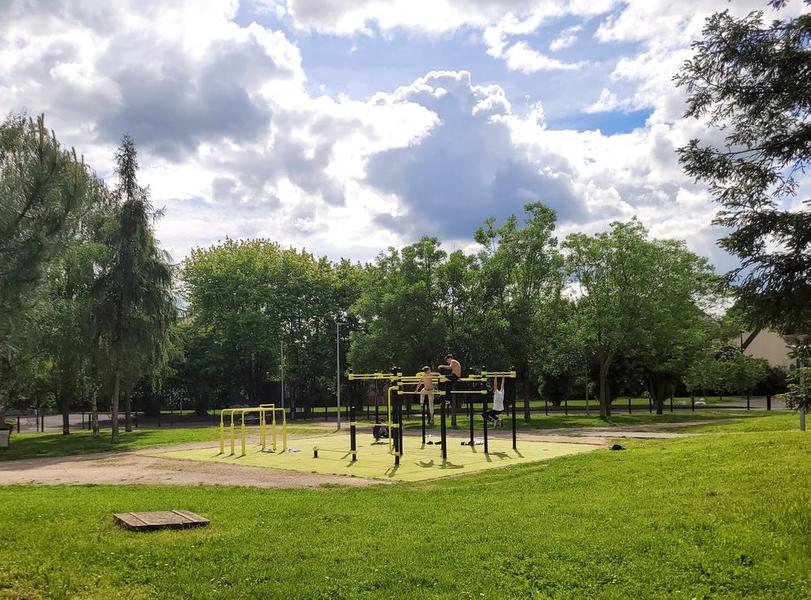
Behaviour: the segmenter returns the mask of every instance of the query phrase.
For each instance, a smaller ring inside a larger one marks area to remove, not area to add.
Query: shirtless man
[[[452,354],[448,353],[445,358],[447,364],[441,365],[438,367],[440,371],[447,371],[446,378],[448,379],[446,388],[449,393],[453,388],[454,383],[461,378],[462,372],[462,367],[459,361],[454,358]],[[446,398],[446,403],[450,403],[450,393]]]
[[[428,404],[429,425],[434,426],[434,396],[435,392],[434,377],[438,376],[439,372],[432,372],[429,366],[422,367],[422,374],[416,390],[421,392],[420,397],[420,405],[424,406],[427,398]]]

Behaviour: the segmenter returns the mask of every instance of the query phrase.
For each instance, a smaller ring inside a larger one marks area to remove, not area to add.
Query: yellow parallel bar
[[[225,437],[224,426],[224,413],[221,409],[220,422],[220,454],[224,454],[224,441]]]
[[[516,371],[482,371],[481,374],[484,377],[497,377],[514,378],[518,377]]]
[[[451,394],[478,394],[485,395],[489,393],[488,390],[451,390]]]

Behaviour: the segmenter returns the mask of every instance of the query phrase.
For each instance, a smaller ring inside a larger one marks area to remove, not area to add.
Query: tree
[[[711,326],[710,320],[705,311],[712,303],[717,282],[708,260],[686,249],[684,243],[670,240],[657,240],[651,242],[652,259],[650,276],[653,287],[649,302],[645,303],[646,311],[645,320],[648,334],[645,338],[646,342],[636,352],[645,372],[645,384],[658,414],[663,414],[665,397],[673,392],[673,386],[687,369],[693,357],[704,348]]]
[[[353,368],[361,370],[387,370],[395,365],[413,373],[427,363],[437,363],[445,350],[446,323],[443,318],[444,301],[449,289],[440,282],[439,270],[447,257],[436,238],[425,237],[399,251],[393,248],[378,256],[374,264],[367,269],[362,279],[360,293],[351,310],[358,317],[361,329],[353,335],[349,358]]]
[[[524,419],[530,420],[530,400],[536,387],[534,374],[530,369],[534,327],[538,323],[537,316],[544,304],[557,302],[563,286],[563,260],[557,247],[557,239],[554,235],[556,216],[554,211],[541,203],[529,203],[524,206],[523,224],[513,215],[498,229],[493,219],[488,219],[484,227],[476,231],[474,238],[483,248],[479,255],[484,293],[480,299],[484,306],[492,307],[488,318],[503,326],[499,343],[503,350],[498,368],[516,367],[523,385]]]
[[[183,328],[185,364],[176,367],[175,381],[188,375],[184,385],[191,396],[215,396],[229,403],[246,402],[256,403],[269,394],[271,383],[281,375],[282,346],[284,350],[286,387],[291,392],[294,405],[301,398],[311,407],[314,400],[326,400],[335,390],[335,322],[342,321],[341,333],[346,337],[355,327],[348,309],[357,296],[360,267],[345,261],[337,263],[294,249],[282,249],[277,243],[261,239],[241,242],[231,241],[204,249],[195,249],[184,264],[182,273],[188,308]]]
[[[158,369],[165,359],[167,331],[176,314],[172,288],[172,272],[166,254],[159,249],[152,226],[153,216],[147,190],[137,183],[137,153],[133,139],[125,135],[116,154],[117,172],[119,183],[115,193],[118,204],[112,226],[107,234],[107,255],[101,272],[94,285],[94,325],[99,344],[109,358],[108,371],[111,383],[112,442],[119,440],[119,398],[123,387],[128,395],[136,383]]]
[[[585,343],[596,355],[599,366],[599,396],[601,417],[606,418],[610,413],[611,398],[610,376],[613,363],[620,356],[641,360],[647,371],[649,388],[655,396],[660,410],[665,388],[682,368],[683,357],[689,348],[700,346],[702,313],[699,303],[709,290],[710,270],[707,262],[688,251],[678,242],[647,240],[647,230],[635,219],[627,223],[614,223],[610,232],[595,235],[571,234],[565,242],[569,275],[578,292],[576,319]]]
[[[29,296],[41,282],[43,269],[70,238],[95,197],[93,193],[95,181],[89,169],[73,150],[64,149],[53,133],[45,127],[44,116],[37,117],[36,122],[19,115],[11,115],[0,126],[0,422],[3,418],[8,399],[10,365],[18,348],[10,340],[19,337],[21,325],[26,322],[26,308],[33,305]]]
[[[701,40],[694,42],[695,56],[684,64],[675,81],[688,92],[686,116],[705,118],[710,126],[725,133],[722,147],[695,139],[679,150],[681,162],[688,174],[707,183],[712,196],[722,207],[714,222],[732,230],[718,243],[740,260],[740,266],[729,274],[735,292],[753,327],[771,327],[783,333],[811,333],[811,214],[808,198],[789,206],[799,193],[798,178],[811,160],[811,12],[765,24],[762,10],[737,20],[725,10],[708,18]],[[786,0],[774,0],[768,4],[781,9]]]
[[[787,408],[794,410],[798,410],[804,413],[811,412],[811,367],[803,367],[792,370],[789,374],[788,379],[788,388],[786,393],[781,395],[781,399],[785,401]]]

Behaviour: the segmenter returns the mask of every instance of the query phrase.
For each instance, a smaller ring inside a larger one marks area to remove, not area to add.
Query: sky
[[[155,226],[162,246],[179,262],[195,247],[205,247],[227,238],[263,237],[337,259],[370,260],[387,247],[408,244],[423,235],[439,236],[447,250],[474,251],[473,232],[491,215],[500,222],[530,201],[542,201],[558,213],[558,234],[604,232],[612,222],[638,217],[656,238],[680,238],[724,271],[734,264],[714,243],[723,232],[710,225],[716,209],[703,186],[686,177],[678,163],[676,149],[692,138],[720,139],[700,122],[683,118],[686,93],[672,82],[709,14],[726,8],[736,15],[767,8],[765,0],[629,0],[116,0],[3,0],[0,4],[0,112],[43,113],[60,140],[75,147],[100,176],[114,183],[113,154],[124,133],[132,135],[139,150],[141,184],[149,186],[153,205],[165,213]],[[793,1],[782,12],[795,15],[804,9],[800,0]]]

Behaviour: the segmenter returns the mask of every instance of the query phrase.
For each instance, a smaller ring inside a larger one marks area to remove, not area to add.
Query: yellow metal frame
[[[388,388],[386,401],[387,407],[387,419],[385,423],[388,429],[388,450],[391,455],[402,456],[402,452],[394,452],[392,430],[399,428],[400,424],[394,423],[392,413],[392,393],[396,391],[401,395],[419,395],[424,392],[400,390],[400,386],[407,385],[416,385],[422,382],[423,373],[419,372],[414,375],[407,375],[377,372],[373,373],[357,373],[349,372],[346,377],[350,381],[384,381],[392,383]],[[455,380],[462,382],[475,382],[482,383],[493,377],[502,377],[516,379],[516,371],[483,371],[477,374]],[[488,390],[451,390],[450,394],[477,394],[484,395],[489,394]],[[432,380],[439,385],[448,381],[447,376],[440,374],[432,376]],[[448,391],[438,388],[432,391],[437,396],[447,395]],[[318,447],[313,447],[314,455],[319,451]],[[352,450],[347,453],[352,455]]]
[[[221,409],[220,422],[220,455],[225,453],[225,440],[226,416],[230,417],[229,431],[230,435],[230,455],[234,455],[236,435],[235,424],[235,416],[240,415],[241,456],[246,456],[247,432],[245,418],[247,414],[258,413],[259,417],[259,433],[261,450],[265,452],[267,445],[267,413],[271,413],[272,451],[277,451],[277,425],[276,412],[282,412],[282,451],[287,451],[287,431],[286,414],[283,408],[277,408],[272,404],[263,404],[257,407]]]

